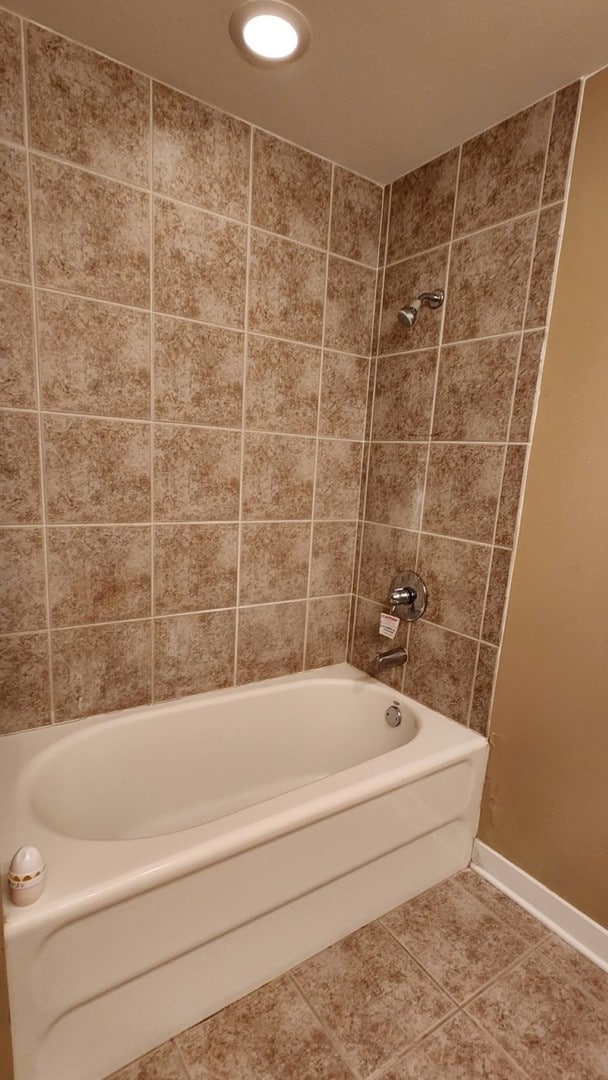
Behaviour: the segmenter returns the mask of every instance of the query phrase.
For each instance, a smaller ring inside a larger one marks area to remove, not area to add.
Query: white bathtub
[[[486,740],[345,665],[7,737],[0,744],[0,852],[3,883],[13,850],[24,843],[39,846],[49,867],[44,896],[29,909],[17,909],[4,896],[7,960],[17,1080],[97,1080],[468,863],[476,830],[487,751]],[[396,729],[385,724],[384,710],[397,700],[404,718]]]

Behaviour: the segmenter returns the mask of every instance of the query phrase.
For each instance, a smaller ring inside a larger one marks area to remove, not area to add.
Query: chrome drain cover
[[[397,704],[393,704],[387,708],[385,714],[385,720],[390,727],[396,727],[400,725],[402,718],[401,710]]]

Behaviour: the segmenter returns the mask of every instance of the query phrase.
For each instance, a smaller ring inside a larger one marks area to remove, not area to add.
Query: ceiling
[[[608,65],[608,5],[605,0],[438,0],[424,5],[403,0],[295,0],[313,28],[309,52],[293,64],[275,69],[250,66],[236,50],[228,34],[228,19],[240,0],[4,0],[7,7],[222,109],[239,116],[384,184],[577,78]]]

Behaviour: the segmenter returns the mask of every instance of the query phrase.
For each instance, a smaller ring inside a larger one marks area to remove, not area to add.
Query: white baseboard
[[[597,923],[521,869],[481,841],[475,840],[473,845],[472,868],[537,918],[541,922],[608,973],[608,930]]]

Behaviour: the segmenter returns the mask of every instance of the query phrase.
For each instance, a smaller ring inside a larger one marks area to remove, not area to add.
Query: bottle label
[[[400,619],[396,616],[385,613],[380,613],[379,634],[392,640],[396,636],[400,623]]]

